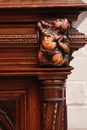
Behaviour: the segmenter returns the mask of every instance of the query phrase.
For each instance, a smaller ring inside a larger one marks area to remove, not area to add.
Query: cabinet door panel
[[[36,129],[40,130],[40,103],[39,96],[38,83],[36,78],[26,77],[2,77],[0,80],[0,129],[3,130],[36,130]]]

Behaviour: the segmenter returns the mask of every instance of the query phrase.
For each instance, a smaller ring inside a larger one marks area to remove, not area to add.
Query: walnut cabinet
[[[57,66],[46,64],[40,65],[38,59],[39,45],[41,41],[41,33],[37,26],[37,22],[43,20],[49,23],[51,23],[57,19],[61,19],[65,18],[69,19],[70,27],[67,31],[62,34],[67,36],[69,40],[70,51],[68,57],[70,62],[73,58],[72,53],[85,45],[87,40],[86,36],[82,33],[78,32],[79,31],[72,27],[72,22],[77,20],[78,15],[82,12],[86,10],[86,4],[80,0],[71,0],[73,1],[67,0],[49,0],[45,1],[41,0],[33,1],[35,0],[13,0],[5,1],[1,0],[0,3],[0,130],[67,130],[67,120],[66,97],[66,79],[73,69],[69,64],[66,66]]]

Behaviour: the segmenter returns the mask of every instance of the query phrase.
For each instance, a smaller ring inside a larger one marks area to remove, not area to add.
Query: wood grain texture
[[[45,75],[44,79],[41,77],[39,77],[40,83],[40,93],[42,108],[42,113],[43,121],[42,130],[48,130],[46,129],[55,130],[65,130],[67,129],[66,122],[66,96],[65,97],[66,89],[65,82],[67,77],[63,79],[62,74],[59,75],[61,75],[60,77],[56,77],[52,76],[53,77],[51,80],[49,75],[49,79],[47,79],[47,75]]]
[[[86,4],[80,0],[71,0],[73,1],[67,0],[48,0],[44,1],[40,0],[36,1],[28,0],[10,0],[6,1],[4,0],[0,0],[0,104],[4,102],[8,104],[9,102],[14,104],[13,106],[14,110],[13,114],[14,114],[12,121],[15,130],[67,130],[66,120],[67,122],[66,111],[66,94],[65,96],[66,90],[65,83],[68,76],[74,68],[70,66],[64,67],[40,66],[38,60],[38,47],[40,40],[40,35],[39,31],[37,27],[37,22],[41,20],[48,22],[52,22],[59,18],[60,19],[67,18],[71,24],[74,21],[76,21],[78,16],[81,12],[86,10]],[[87,41],[87,37],[83,33],[79,33],[77,30],[70,27],[67,33],[67,35],[70,41],[70,45],[69,62],[73,59],[72,53],[85,45]],[[5,111],[1,107],[0,110]],[[5,122],[4,126],[7,124]],[[10,129],[10,125],[8,128]],[[5,114],[8,115],[8,113]]]
[[[26,0],[25,1],[23,0],[14,0],[16,1],[12,0],[9,0],[8,2],[4,0],[5,1],[1,0],[0,0],[1,6],[0,7],[3,8],[36,8],[40,7],[41,8],[49,6],[50,7],[63,7],[61,6],[65,7],[64,6],[70,7],[68,6],[83,6],[81,5],[85,6],[84,2],[81,1],[83,0],[71,0],[73,1],[67,0],[56,0],[54,3],[54,0],[49,1],[51,0],[44,1],[40,0],[35,1],[29,0],[30,1]]]
[[[15,108],[14,115],[14,122],[15,120],[14,126],[16,130],[24,130],[29,129],[27,130],[33,129],[37,129],[35,128],[41,129],[39,128],[40,120],[40,102],[38,94],[38,89],[37,84],[36,86],[37,82],[37,78],[36,77],[31,78],[27,77],[0,77],[0,102],[14,102],[15,105],[14,110]],[[38,121],[37,118],[37,114],[38,116]],[[35,86],[34,84],[33,82],[35,82]],[[37,87],[37,89],[35,88]]]

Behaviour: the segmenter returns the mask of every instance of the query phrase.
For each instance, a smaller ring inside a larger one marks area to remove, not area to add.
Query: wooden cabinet
[[[65,83],[68,75],[70,74],[73,67],[69,66],[57,66],[46,64],[41,66],[39,63],[38,58],[39,45],[41,41],[41,33],[37,26],[37,22],[43,20],[49,23],[53,23],[56,19],[60,19],[67,18],[72,26],[72,21],[75,21],[80,12],[86,10],[86,4],[78,0],[72,0],[72,2],[69,0],[54,1],[54,0],[48,1],[50,0],[44,1],[41,0],[35,1],[12,0],[6,1],[1,0],[0,3],[0,130],[66,130],[67,128],[66,105],[65,101],[66,97],[66,88]],[[73,51],[77,50],[85,45],[87,40],[86,36],[82,33],[80,33],[76,30],[71,27],[67,32],[63,32],[62,35],[66,35],[69,39],[70,50],[69,55],[69,63],[72,59],[72,55]],[[52,29],[51,32],[52,34]]]

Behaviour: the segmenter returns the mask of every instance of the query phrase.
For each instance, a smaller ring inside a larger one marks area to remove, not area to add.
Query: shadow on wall
[[[87,3],[87,0],[82,0],[82,2]]]
[[[86,11],[82,13],[78,16],[77,22],[76,20],[74,23],[73,21],[72,26],[78,30],[80,32],[85,33],[86,36],[87,34],[87,11]],[[87,43],[84,47],[73,53],[74,58],[78,57],[82,58],[80,57],[86,57],[87,59]]]
[[[72,73],[72,74],[68,76],[68,80],[66,81],[73,80],[77,81],[82,80],[80,81],[84,80],[85,81],[86,80],[87,82],[87,68],[86,70],[87,66],[87,44],[82,48],[80,48],[77,52],[76,50],[73,54],[74,59],[70,62],[70,65],[74,67],[75,68]],[[87,11],[86,11],[82,13],[78,16],[78,17],[77,21],[73,22],[72,25],[72,26],[78,30],[80,32],[85,33],[86,36],[87,34]]]
[[[87,11],[86,11],[82,13],[78,16],[78,17],[77,21],[72,23],[72,25],[73,27],[78,29],[78,31],[82,32],[83,30],[83,33],[87,33],[86,31],[87,31],[87,16]],[[86,28],[81,28],[83,27],[84,24],[84,27],[86,27]],[[85,29],[86,29],[86,30],[85,30]]]

